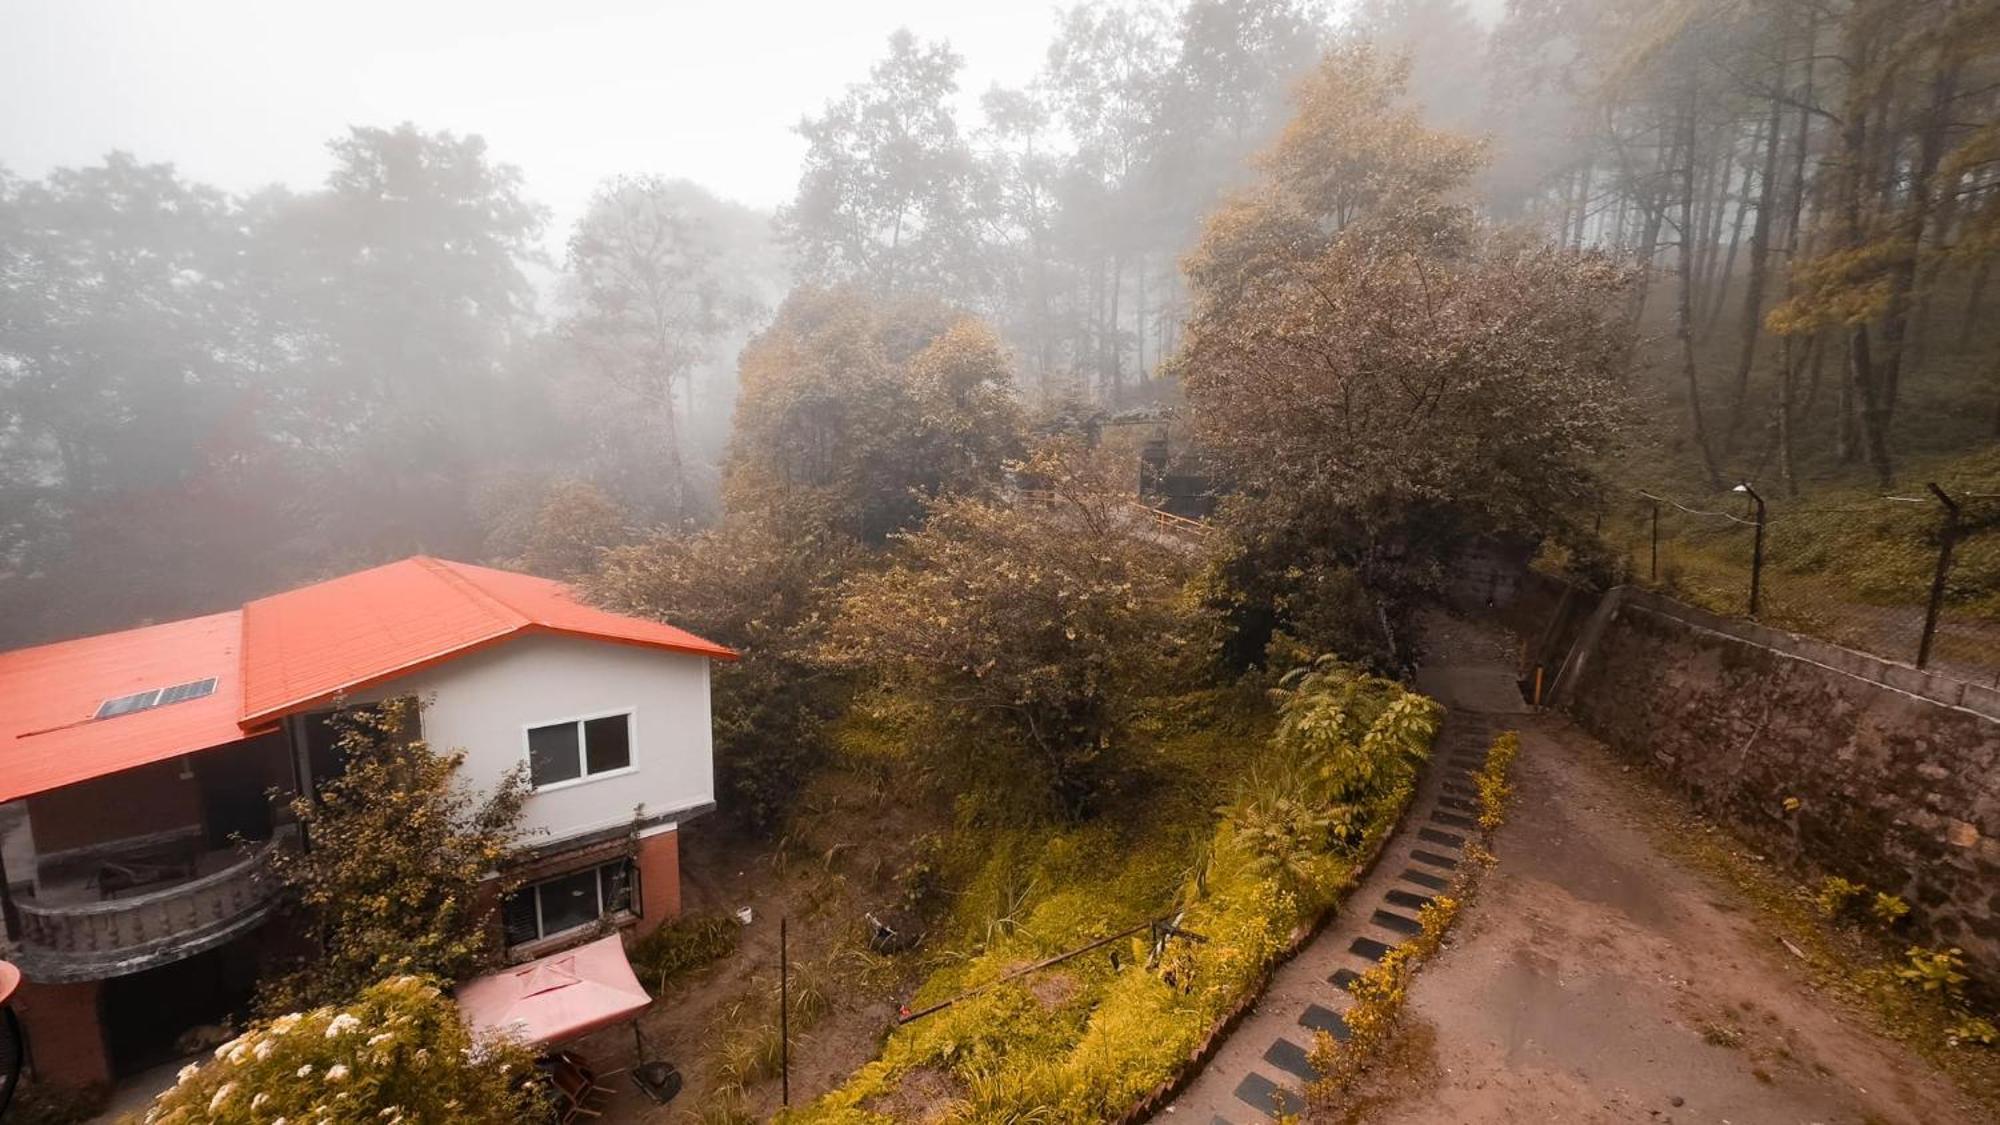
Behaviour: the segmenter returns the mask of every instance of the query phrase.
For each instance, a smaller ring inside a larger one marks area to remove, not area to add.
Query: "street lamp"
[[[1760,593],[1766,520],[1766,509],[1764,498],[1746,481],[1735,486],[1731,491],[1747,494],[1756,505],[1755,530],[1749,603],[1749,616],[1755,620],[1760,610]]]

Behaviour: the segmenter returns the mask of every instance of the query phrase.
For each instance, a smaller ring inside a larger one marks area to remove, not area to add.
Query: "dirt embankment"
[[[681,1121],[700,1111],[709,1120],[726,1120],[715,1094],[730,1079],[725,1070],[761,1045],[775,1047],[780,917],[789,916],[789,951],[795,989],[817,991],[825,1011],[793,1036],[790,1075],[791,1104],[802,1105],[833,1087],[874,1056],[895,1018],[899,1000],[913,985],[915,960],[863,957],[864,914],[895,898],[895,877],[910,858],[915,842],[937,826],[931,811],[910,806],[855,776],[831,775],[816,783],[789,838],[779,842],[747,835],[714,816],[688,826],[681,841],[683,910],[729,913],[748,907],[753,917],[731,956],[672,985],[641,1020],[648,1056],[673,1062],[687,1079],[684,1091],[665,1108],[651,1103],[620,1073],[603,1082],[613,1090],[601,1105],[604,1123]],[[730,1101],[739,1120],[767,1120],[780,1108],[781,1086],[774,1063]],[[635,1051],[631,1031],[622,1026],[598,1033],[579,1046],[601,1070],[630,1066]],[[795,1014],[816,1000],[796,993]]]

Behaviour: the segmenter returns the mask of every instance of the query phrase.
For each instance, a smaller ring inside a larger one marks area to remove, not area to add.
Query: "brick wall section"
[[[635,861],[638,868],[643,906],[641,919],[635,929],[636,934],[642,935],[679,916],[681,908],[680,873],[678,858],[678,829],[658,833],[640,840]]]
[[[109,1055],[100,1020],[101,981],[55,984],[24,982],[10,1002],[26,1031],[36,1076],[46,1083],[76,1087],[110,1083],[112,1077]]]
[[[1606,596],[1565,668],[1561,700],[1583,727],[1619,752],[1656,763],[1704,812],[1723,820],[1808,878],[1833,873],[1903,897],[1912,906],[1911,935],[1926,944],[1959,946],[1983,981],[2000,984],[2000,699],[1994,692],[1819,642],[1717,617],[1642,591],[1621,588]]]

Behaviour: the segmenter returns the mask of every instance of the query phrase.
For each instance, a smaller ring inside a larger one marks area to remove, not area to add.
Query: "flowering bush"
[[[406,975],[372,985],[348,1005],[324,1007],[260,1022],[216,1050],[213,1060],[184,1068],[176,1085],[159,1097],[142,1119],[149,1125],[192,1123],[279,1125],[368,1122],[377,1125],[396,1122],[515,1123],[542,1117],[541,1090],[529,1052],[511,1041],[475,1042],[452,1000],[428,979]]]

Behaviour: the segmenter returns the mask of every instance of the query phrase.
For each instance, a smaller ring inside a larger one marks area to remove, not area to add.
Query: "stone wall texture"
[[[1720,618],[1645,592],[1622,588],[1607,594],[1568,659],[1558,700],[1584,728],[1618,752],[1654,763],[1703,810],[1809,878],[1832,873],[1905,898],[1913,909],[1908,923],[1913,941],[1962,948],[1975,974],[1986,984],[2000,984],[2000,698],[1995,692],[1801,637]]]

